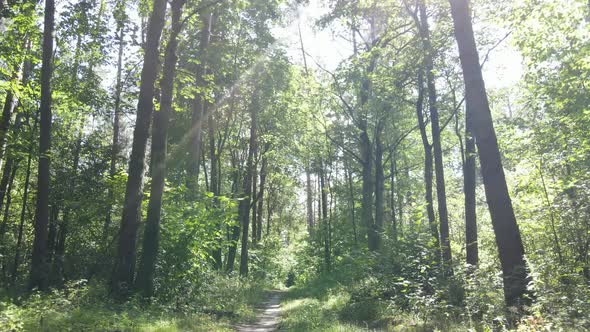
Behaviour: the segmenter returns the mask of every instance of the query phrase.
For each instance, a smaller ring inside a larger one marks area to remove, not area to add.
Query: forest
[[[590,2],[581,0],[0,0],[0,321],[0,331],[590,331]]]

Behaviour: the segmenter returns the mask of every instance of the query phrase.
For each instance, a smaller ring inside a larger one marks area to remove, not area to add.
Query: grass
[[[354,302],[349,291],[355,285],[344,285],[329,277],[324,277],[303,285],[293,286],[286,293],[282,301],[282,314],[281,329],[288,331],[310,331],[339,332],[374,331],[403,331],[412,332],[433,331],[439,329],[446,331],[467,330],[451,323],[439,322],[436,327],[411,313],[398,310],[388,302],[380,300],[373,300],[361,302]]]
[[[126,302],[120,303],[111,300],[103,285],[80,285],[46,293],[35,293],[22,297],[0,296],[0,331],[118,331],[172,332],[189,331],[232,331],[232,325],[238,322],[248,322],[256,320],[255,305],[265,296],[264,285],[246,280],[241,281],[236,278],[220,278],[210,284],[208,289],[201,289],[198,295],[164,303],[154,301],[149,303],[139,298],[133,298]]]

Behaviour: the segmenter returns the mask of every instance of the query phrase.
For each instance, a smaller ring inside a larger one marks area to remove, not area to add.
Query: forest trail
[[[267,300],[261,303],[260,304],[257,310],[257,319],[255,323],[250,324],[236,325],[235,327],[236,331],[243,332],[267,332],[276,331],[278,327],[280,315],[280,301],[282,293],[278,291],[271,291],[268,296]]]

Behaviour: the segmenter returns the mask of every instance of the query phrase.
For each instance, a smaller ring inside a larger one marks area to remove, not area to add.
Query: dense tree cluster
[[[0,0],[0,175],[0,284],[9,296],[61,288],[73,280],[94,280],[107,287],[111,298],[123,302],[135,294],[169,303],[199,291],[210,274],[256,280],[275,279],[303,284],[311,280],[353,270],[351,301],[387,301],[406,311],[439,310],[465,322],[488,322],[501,316],[509,326],[525,317],[555,317],[555,324],[588,329],[590,270],[590,184],[589,39],[590,6],[582,0],[564,2],[546,0],[502,1],[492,5],[476,0],[321,0],[325,11],[314,24],[343,40],[351,52],[328,66],[310,54],[300,25],[296,44],[287,46],[277,38],[277,27],[292,25],[298,9],[310,1],[252,0],[93,0],[57,2]],[[486,87],[484,81],[502,81],[486,68],[499,51],[522,57],[523,78],[506,88]],[[280,256],[289,247],[289,257]]]

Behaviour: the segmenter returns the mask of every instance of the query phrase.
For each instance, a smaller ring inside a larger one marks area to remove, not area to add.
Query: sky
[[[310,68],[317,67],[315,61],[328,70],[334,70],[341,61],[351,55],[352,48],[349,42],[338,36],[328,29],[319,31],[314,22],[329,10],[324,4],[326,0],[310,0],[309,4],[300,6],[297,14],[282,27],[275,27],[273,32],[276,38],[287,47],[287,53],[295,64],[303,64],[303,58],[300,46],[299,31],[300,26],[304,46],[308,56],[307,63]],[[510,38],[507,38],[491,51],[488,60],[484,65],[483,72],[487,87],[491,89],[508,88],[517,83],[523,74],[522,59],[520,55],[510,44]],[[499,29],[499,27],[480,24],[476,24],[475,29],[484,30],[488,33]],[[505,35],[506,31],[498,31],[497,41],[500,41]],[[489,49],[479,49],[480,57],[484,57]]]

